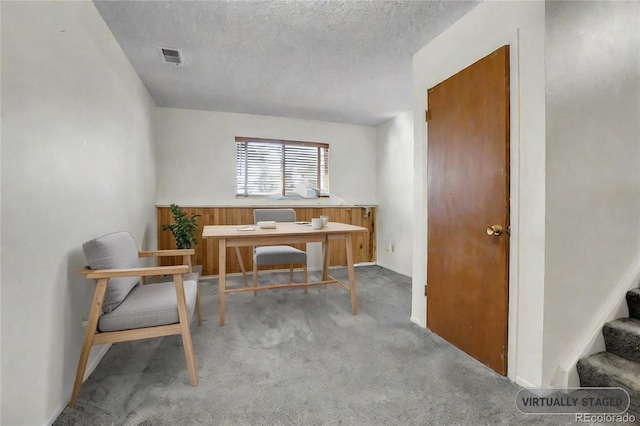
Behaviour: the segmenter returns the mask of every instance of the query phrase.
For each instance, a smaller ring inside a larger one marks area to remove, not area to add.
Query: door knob
[[[500,225],[496,224],[487,228],[486,231],[489,236],[498,236],[502,233],[503,229],[504,228]]]

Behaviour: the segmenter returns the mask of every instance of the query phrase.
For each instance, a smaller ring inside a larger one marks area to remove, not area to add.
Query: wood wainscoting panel
[[[311,221],[312,218],[327,214],[332,222],[339,222],[368,228],[369,233],[359,233],[353,239],[354,263],[375,262],[376,258],[376,240],[375,219],[376,211],[375,207],[348,206],[303,207],[293,206],[285,206],[284,208],[293,208],[296,212],[297,221]],[[203,241],[201,237],[204,225],[242,225],[253,224],[253,209],[258,208],[269,208],[273,206],[252,206],[250,207],[180,207],[190,217],[194,214],[201,215],[198,219],[198,242],[192,264],[203,265],[203,275],[218,275],[218,243],[212,239]],[[158,230],[158,249],[176,249],[175,241],[170,231],[162,231],[162,225],[173,223],[172,216],[169,206],[157,206]],[[329,266],[343,266],[347,264],[346,251],[343,243],[329,242]],[[227,248],[227,273],[242,272],[233,248]],[[240,250],[245,270],[251,271],[253,266],[251,249],[243,246]],[[171,266],[182,260],[177,258],[160,258],[161,266]],[[261,267],[261,269],[282,269],[282,265],[281,266]],[[293,244],[294,247],[304,250],[304,244]]]

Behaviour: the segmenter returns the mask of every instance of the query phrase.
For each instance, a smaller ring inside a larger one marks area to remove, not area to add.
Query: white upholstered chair
[[[195,312],[201,325],[201,316],[199,302],[198,276],[190,270],[190,265],[184,265],[160,267],[140,267],[139,257],[184,255],[185,260],[194,253],[194,249],[145,252],[138,252],[132,236],[129,232],[117,232],[93,239],[83,244],[83,250],[90,269],[81,271],[86,277],[97,281],[79,360],[71,399],[69,407],[75,406],[83,380],[88,358],[92,345],[136,340],[177,334],[181,335],[192,386],[197,386],[197,376],[190,329],[190,322]],[[172,276],[172,281],[167,282],[143,284],[141,277],[167,275]]]
[[[253,259],[253,278],[254,296],[256,295],[258,266],[289,265],[290,269],[289,278],[289,283],[292,283],[294,265],[301,264],[303,268],[303,276],[304,282],[307,282],[307,252],[285,245],[277,245],[275,246],[262,246],[254,248]],[[288,222],[296,222],[296,211],[292,209],[254,209],[254,222],[257,223],[263,221]],[[307,293],[307,285],[303,289]]]

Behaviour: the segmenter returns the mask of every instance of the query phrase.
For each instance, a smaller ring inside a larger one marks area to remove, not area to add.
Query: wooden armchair
[[[91,347],[95,344],[115,343],[177,334],[181,334],[191,383],[194,387],[198,383],[190,329],[190,321],[195,311],[201,324],[200,300],[198,285],[198,276],[191,271],[190,256],[194,253],[194,249],[145,252],[138,252],[131,234],[127,232],[117,232],[94,239],[83,244],[83,250],[90,268],[81,271],[86,277],[97,281],[79,360],[71,399],[69,406],[73,408],[76,403],[83,380]],[[183,255],[186,265],[159,267],[139,267],[139,257],[164,256],[176,256]],[[172,277],[172,281],[166,282],[143,284],[141,277],[167,275]]]

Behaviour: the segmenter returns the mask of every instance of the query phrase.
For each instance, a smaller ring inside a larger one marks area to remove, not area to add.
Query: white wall
[[[2,276],[1,272],[2,268],[2,259],[1,252],[2,254],[1,221],[1,214],[0,215],[0,367],[2,364],[2,333],[1,321],[2,315]],[[2,136],[2,120],[0,120],[0,187],[1,189],[1,181],[2,183],[1,174],[2,176],[1,170],[2,158],[1,154],[2,150]],[[2,386],[0,385],[0,422],[2,419]],[[0,53],[0,83],[2,80],[2,56]],[[1,27],[2,29],[2,9],[0,6],[0,36],[2,32]],[[0,213],[1,213],[2,209],[2,192],[0,189]],[[0,85],[0,100],[2,99],[2,95],[1,84]],[[2,379],[1,376],[1,366],[0,369],[0,383]],[[0,118],[2,115],[0,110],[0,112]],[[0,48],[1,51],[1,45]]]
[[[241,136],[330,143],[330,193],[348,205],[377,203],[375,162],[376,152],[376,131],[375,127],[255,115],[166,108],[158,108],[157,190],[157,204],[164,205],[175,203],[182,205],[254,205],[262,202],[256,198],[235,198],[235,136]],[[306,204],[332,203],[337,204],[340,200],[312,200]]]
[[[413,222],[413,111],[408,111],[377,126],[377,184],[378,202],[376,232],[377,230],[377,264],[384,267],[408,276],[412,275]],[[389,250],[390,243],[394,246],[394,251]]]
[[[39,425],[52,421],[68,402],[84,330],[80,320],[89,307],[94,285],[76,273],[86,262],[80,248],[83,242],[101,234],[118,230],[131,230],[140,247],[151,249],[156,245],[155,224],[154,104],[92,3],[86,2],[1,2],[2,143],[1,186],[2,195],[1,252],[2,297],[1,304],[2,356],[2,416],[0,423],[8,425]]]
[[[612,294],[616,304],[624,304],[624,292],[631,286],[638,287],[637,280],[627,281],[639,267],[640,247],[640,2],[550,2],[546,9],[546,136],[547,146],[546,259],[543,382],[550,382],[567,354],[590,338],[591,328],[599,335],[603,322],[601,311],[612,309],[605,303]],[[605,350],[602,341],[599,349]]]
[[[413,61],[414,99],[414,171],[414,228],[412,320],[426,326],[426,299],[423,292],[426,279],[426,165],[427,132],[424,117],[427,89],[451,76],[505,44],[511,45],[511,219],[510,290],[508,376],[521,385],[536,386],[541,384],[544,283],[545,218],[545,183],[544,22],[545,2],[502,2],[484,1],[416,54]]]

